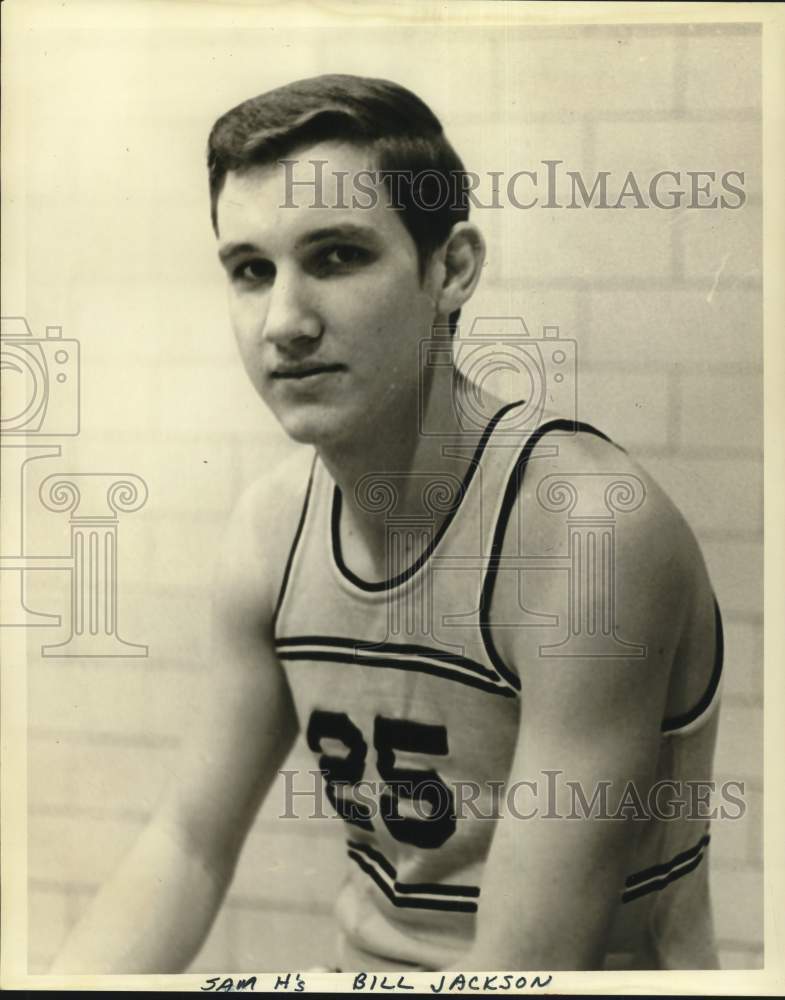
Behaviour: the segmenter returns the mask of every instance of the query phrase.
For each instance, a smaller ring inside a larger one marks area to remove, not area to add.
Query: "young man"
[[[472,426],[462,404],[476,389],[432,356],[449,357],[456,320],[479,280],[484,258],[483,236],[469,220],[459,160],[430,110],[410,92],[384,81],[334,75],[298,82],[244,103],[217,121],[208,144],[212,211],[240,353],[252,383],[290,436],[305,445],[285,467],[262,475],[236,508],[223,548],[215,595],[214,646],[200,698],[202,716],[177,777],[154,819],[64,948],[54,970],[131,973],[184,970],[210,928],[253,818],[299,731],[325,777],[327,794],[346,823],[348,877],[335,907],[343,942],[335,965],[343,969],[512,969],[705,968],[716,966],[707,879],[705,810],[696,807],[686,782],[711,778],[722,646],[719,614],[695,539],[675,508],[639,466],[594,428],[552,415],[515,425],[527,404],[496,401],[484,426]],[[434,209],[440,176],[457,195]]]

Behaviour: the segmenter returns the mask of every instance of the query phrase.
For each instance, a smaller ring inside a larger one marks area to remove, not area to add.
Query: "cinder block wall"
[[[120,32],[74,30],[65,37],[38,30],[28,38],[28,287],[23,308],[37,334],[54,322],[82,343],[82,434],[63,445],[63,458],[31,463],[26,487],[34,499],[41,479],[53,471],[131,471],[146,478],[151,499],[120,525],[120,627],[125,639],[149,644],[148,659],[83,660],[43,659],[39,645],[62,638],[62,630],[31,632],[29,675],[29,969],[43,972],[70,925],[137,834],[168,777],[180,738],[190,724],[189,681],[205,653],[209,579],[222,525],[240,488],[286,454],[288,444],[255,397],[234,354],[207,215],[202,149],[212,119],[234,102],[292,78],[333,70],[396,78],[432,102],[470,170],[511,172],[561,158],[566,169],[649,175],[657,170],[745,170],[748,200],[742,210],[514,210],[477,212],[491,245],[486,277],[463,326],[479,315],[523,315],[534,334],[546,323],[578,343],[579,418],[594,423],[636,455],[669,491],[699,536],[726,622],[727,662],[716,778],[744,780],[748,810],[742,822],[717,824],[710,850],[717,930],[725,968],[754,967],[762,961],[762,768],[760,107],[759,34],[747,26],[488,30],[460,28],[290,30],[285,38],[260,26],[257,32],[142,31],[135,41]],[[255,824],[227,901],[193,969],[265,971],[330,963],[330,906],[343,869],[339,821],[276,821],[283,798],[276,787]],[[68,545],[66,520],[29,504],[27,550],[43,554],[62,553]],[[37,609],[68,614],[65,573],[30,574],[27,603]],[[299,747],[290,766],[311,766]]]

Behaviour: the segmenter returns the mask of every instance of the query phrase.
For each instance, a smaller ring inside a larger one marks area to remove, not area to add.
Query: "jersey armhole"
[[[520,492],[527,467],[533,451],[540,440],[549,432],[558,431],[568,434],[582,432],[594,434],[620,450],[625,451],[604,434],[589,424],[557,418],[547,422],[534,430],[527,440],[517,458],[507,482],[493,534],[490,556],[482,585],[479,614],[479,626],[484,648],[493,666],[506,681],[519,692],[522,685],[517,672],[506,663],[497,648],[493,637],[490,619],[490,610],[498,572],[502,558],[502,551],[509,520]]]
[[[707,720],[718,703],[718,692],[724,664],[724,634],[721,613],[715,596],[713,600],[715,617],[715,646],[714,663],[711,676],[706,689],[701,697],[693,707],[685,712],[665,718],[661,725],[661,733],[668,736],[686,735],[696,729]]]

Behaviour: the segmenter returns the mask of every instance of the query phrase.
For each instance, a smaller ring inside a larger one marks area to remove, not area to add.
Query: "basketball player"
[[[480,280],[485,246],[463,196],[428,212],[427,176],[460,174],[463,167],[430,110],[414,94],[386,81],[334,75],[302,81],[247,101],[218,120],[209,139],[209,162],[213,220],[241,357],[256,390],[300,448],[282,468],[265,472],[239,501],[224,542],[215,592],[213,649],[198,699],[202,713],[177,778],[149,826],[67,943],[54,970],[128,973],[184,970],[209,930],[256,812],[299,732],[313,752],[332,803],[345,821],[347,875],[335,908],[342,942],[335,966],[344,970],[709,968],[717,966],[708,894],[707,821],[683,796],[683,781],[710,779],[722,652],[719,614],[695,538],[676,509],[641,467],[598,429],[544,411],[532,422],[525,400],[485,400],[486,421],[472,424],[459,402],[475,390],[448,364],[433,364],[433,350],[449,358],[457,318]],[[634,498],[607,531],[610,492],[620,484]],[[645,816],[637,806],[665,786],[679,802]],[[589,518],[595,534],[569,532],[566,496]],[[345,181],[361,177],[374,194],[360,204],[346,197]],[[605,787],[610,807],[576,810],[575,787],[589,800]],[[314,161],[324,164],[320,197],[314,198]],[[413,183],[391,184],[409,170]]]

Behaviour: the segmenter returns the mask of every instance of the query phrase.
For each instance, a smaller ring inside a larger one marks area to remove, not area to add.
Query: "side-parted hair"
[[[432,252],[444,243],[455,223],[468,219],[469,203],[464,184],[465,167],[446,138],[439,120],[422,100],[404,87],[389,81],[350,75],[324,75],[297,81],[247,100],[218,118],[208,139],[208,162],[212,223],[217,232],[217,202],[228,171],[240,171],[286,158],[294,149],[330,140],[350,142],[369,150],[391,196],[395,177],[394,205],[401,210],[401,219],[416,245],[421,276]],[[449,198],[439,197],[445,183],[454,194]],[[401,177],[412,177],[412,183],[401,183]]]

